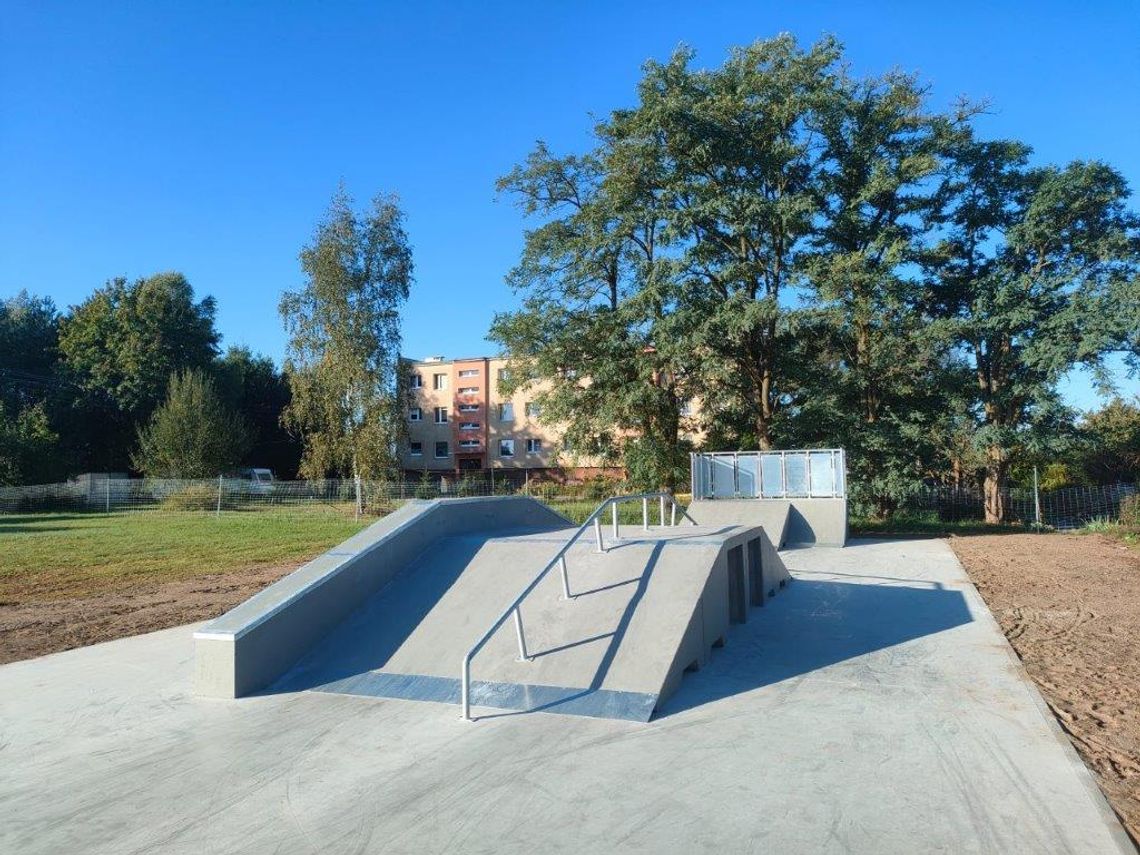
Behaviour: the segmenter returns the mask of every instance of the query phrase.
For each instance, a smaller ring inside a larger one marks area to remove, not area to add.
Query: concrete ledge
[[[263,689],[288,670],[308,649],[369,597],[380,589],[439,538],[476,531],[561,529],[571,524],[566,518],[527,496],[412,501],[195,632],[195,692],[202,696],[235,698]]]
[[[776,499],[742,498],[698,499],[689,506],[689,513],[695,521],[702,525],[723,523],[763,527],[776,547],[814,545],[845,546],[848,533],[847,506],[845,498]]]

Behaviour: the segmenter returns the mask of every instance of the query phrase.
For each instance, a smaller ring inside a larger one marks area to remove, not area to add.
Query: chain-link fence
[[[1005,495],[1010,524],[1061,530],[1075,530],[1097,521],[1116,521],[1121,519],[1122,509],[1128,510],[1130,502],[1140,502],[1140,488],[1137,484],[1119,483],[1110,485],[1071,486],[1047,491],[1019,488],[1008,490]],[[985,518],[985,503],[983,491],[975,488],[921,485],[899,500],[894,515],[944,523],[983,522]],[[852,484],[852,516],[873,517],[875,504],[863,495],[856,484]]]
[[[477,473],[461,477],[435,474],[415,480],[385,481],[324,480],[259,482],[236,478],[190,480],[180,479],[135,479],[108,477],[88,477],[64,483],[0,488],[0,514],[54,513],[208,513],[253,512],[297,513],[330,512],[350,516],[383,516],[410,499],[526,494],[544,501],[572,518],[588,515],[600,500],[621,491],[621,485],[611,479],[596,479],[578,484],[563,484],[525,476]]]

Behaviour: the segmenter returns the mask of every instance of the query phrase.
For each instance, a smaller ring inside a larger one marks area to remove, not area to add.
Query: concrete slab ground
[[[705,668],[689,677],[650,723],[486,710],[478,723],[463,723],[452,705],[305,692],[225,700],[193,698],[191,628],[170,630],[0,667],[0,852],[606,852],[969,852],[1096,853],[1133,851],[1088,773],[1047,714],[984,605],[944,541],[855,542],[846,550],[816,548],[783,553],[795,579],[785,592],[733,630]]]

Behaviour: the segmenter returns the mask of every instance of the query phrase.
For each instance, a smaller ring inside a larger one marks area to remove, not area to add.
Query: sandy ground
[[[9,590],[0,604],[0,664],[61,651],[72,648],[205,620],[218,616],[274,581],[297,568],[302,561],[274,567],[262,567],[174,582],[126,589],[93,597],[43,601],[33,595],[23,600],[19,589]]]
[[[1098,776],[1100,785],[1136,841],[1140,839],[1140,553],[1102,535],[999,535],[951,538],[950,543],[1079,753]]]

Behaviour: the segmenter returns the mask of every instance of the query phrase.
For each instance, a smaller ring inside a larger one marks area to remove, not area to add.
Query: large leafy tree
[[[1099,410],[1086,414],[1079,427],[1082,439],[1083,467],[1089,477],[1099,483],[1130,482],[1140,481],[1140,398],[1129,401],[1116,397]]]
[[[224,404],[211,378],[202,371],[191,370],[172,374],[165,400],[154,412],[148,423],[138,431],[138,448],[132,456],[133,467],[149,477],[194,479],[218,476],[238,463],[249,447],[249,432],[245,421]]]
[[[527,236],[522,258],[507,280],[524,298],[521,310],[496,316],[490,333],[512,356],[511,375],[499,385],[507,392],[544,380],[544,390],[536,394],[545,420],[563,425],[572,452],[624,463],[631,479],[645,486],[673,488],[683,475],[685,465],[681,411],[692,393],[690,377],[694,356],[677,310],[677,291],[671,263],[660,254],[662,221],[648,141],[632,146],[603,130],[595,150],[584,156],[555,157],[541,144],[522,166],[500,181],[499,189],[516,196],[525,212],[542,220]]]
[[[59,465],[57,457],[58,436],[51,427],[43,403],[36,403],[25,407],[18,412],[11,412],[0,402],[0,485],[43,483],[59,477]]]
[[[56,363],[58,356],[58,315],[53,301],[22,292],[0,303],[0,483],[12,484],[42,482],[62,477],[66,470],[66,462],[61,458],[58,433],[53,424],[52,413],[59,409],[68,389],[56,374]]]
[[[170,374],[191,369],[208,370],[216,356],[219,336],[214,327],[216,307],[212,296],[196,300],[190,283],[180,273],[163,273],[129,282],[121,278],[110,281],[81,304],[71,309],[60,321],[59,347],[62,360],[62,378],[82,390],[73,400],[73,411],[69,417],[77,461],[104,469],[125,468],[138,426],[145,422],[164,397]]]
[[[254,354],[246,347],[230,347],[214,367],[219,394],[227,406],[240,415],[249,427],[251,443],[245,459],[248,465],[273,469],[279,479],[287,479],[295,476],[300,459],[301,445],[281,424],[281,416],[291,400],[288,382],[269,357]]]
[[[1076,365],[1083,365],[1105,380],[1104,358],[1114,350],[1124,350],[1135,332],[1129,325],[1128,306],[1136,299],[1140,254],[1137,217],[1127,209],[1128,189],[1120,173],[1100,162],[1075,162],[1063,168],[1028,166],[1029,147],[1009,141],[985,142],[970,138],[959,141],[952,151],[952,169],[940,192],[944,230],[931,255],[930,271],[944,322],[971,364],[976,389],[977,441],[984,454],[985,513],[989,523],[1007,520],[1007,484],[1012,458],[1020,450],[1030,450],[1052,435],[1065,414],[1057,393],[1057,382]]]
[[[826,141],[818,131],[821,113],[835,103],[842,50],[834,39],[825,39],[803,51],[789,35],[735,49],[722,67],[710,70],[693,69],[691,51],[679,50],[667,64],[649,63],[639,89],[640,103],[635,110],[617,112],[613,123],[618,134],[658,140],[660,196],[667,210],[668,236],[684,286],[684,312],[694,330],[688,345],[705,355],[702,405],[709,418],[740,411],[749,414],[754,441],[763,449],[774,447],[781,412],[794,405],[803,390],[800,368],[810,367],[812,336],[796,334],[801,318],[792,308],[797,288],[803,285],[803,259],[823,209],[819,188],[827,158]]]
[[[17,411],[44,401],[57,381],[53,374],[58,356],[59,319],[55,304],[48,298],[35,297],[24,290],[0,303],[0,401],[10,410]]]
[[[817,320],[813,327],[821,338],[818,371],[791,421],[790,432],[797,444],[833,443],[847,449],[852,482],[878,515],[888,515],[943,454],[947,436],[954,429],[944,415],[969,405],[962,362],[949,352],[953,343],[943,328],[931,322],[920,267],[924,229],[935,204],[931,187],[943,167],[941,152],[962,130],[971,110],[963,105],[952,116],[933,113],[926,107],[926,93],[915,77],[895,72],[879,78],[855,79],[841,72],[829,97],[817,106],[815,126],[824,144],[817,190],[822,203],[803,257],[804,280]]]
[[[399,354],[400,344],[400,309],[408,297],[413,274],[412,257],[400,210],[394,197],[377,196],[368,210],[358,215],[343,187],[335,194],[326,216],[299,257],[306,280],[300,289],[284,293],[279,308],[290,336],[285,369],[292,398],[282,417],[285,425],[303,438],[304,450],[299,472],[306,477],[323,477],[331,473],[372,478],[389,474],[397,466],[396,449],[404,430]]]

